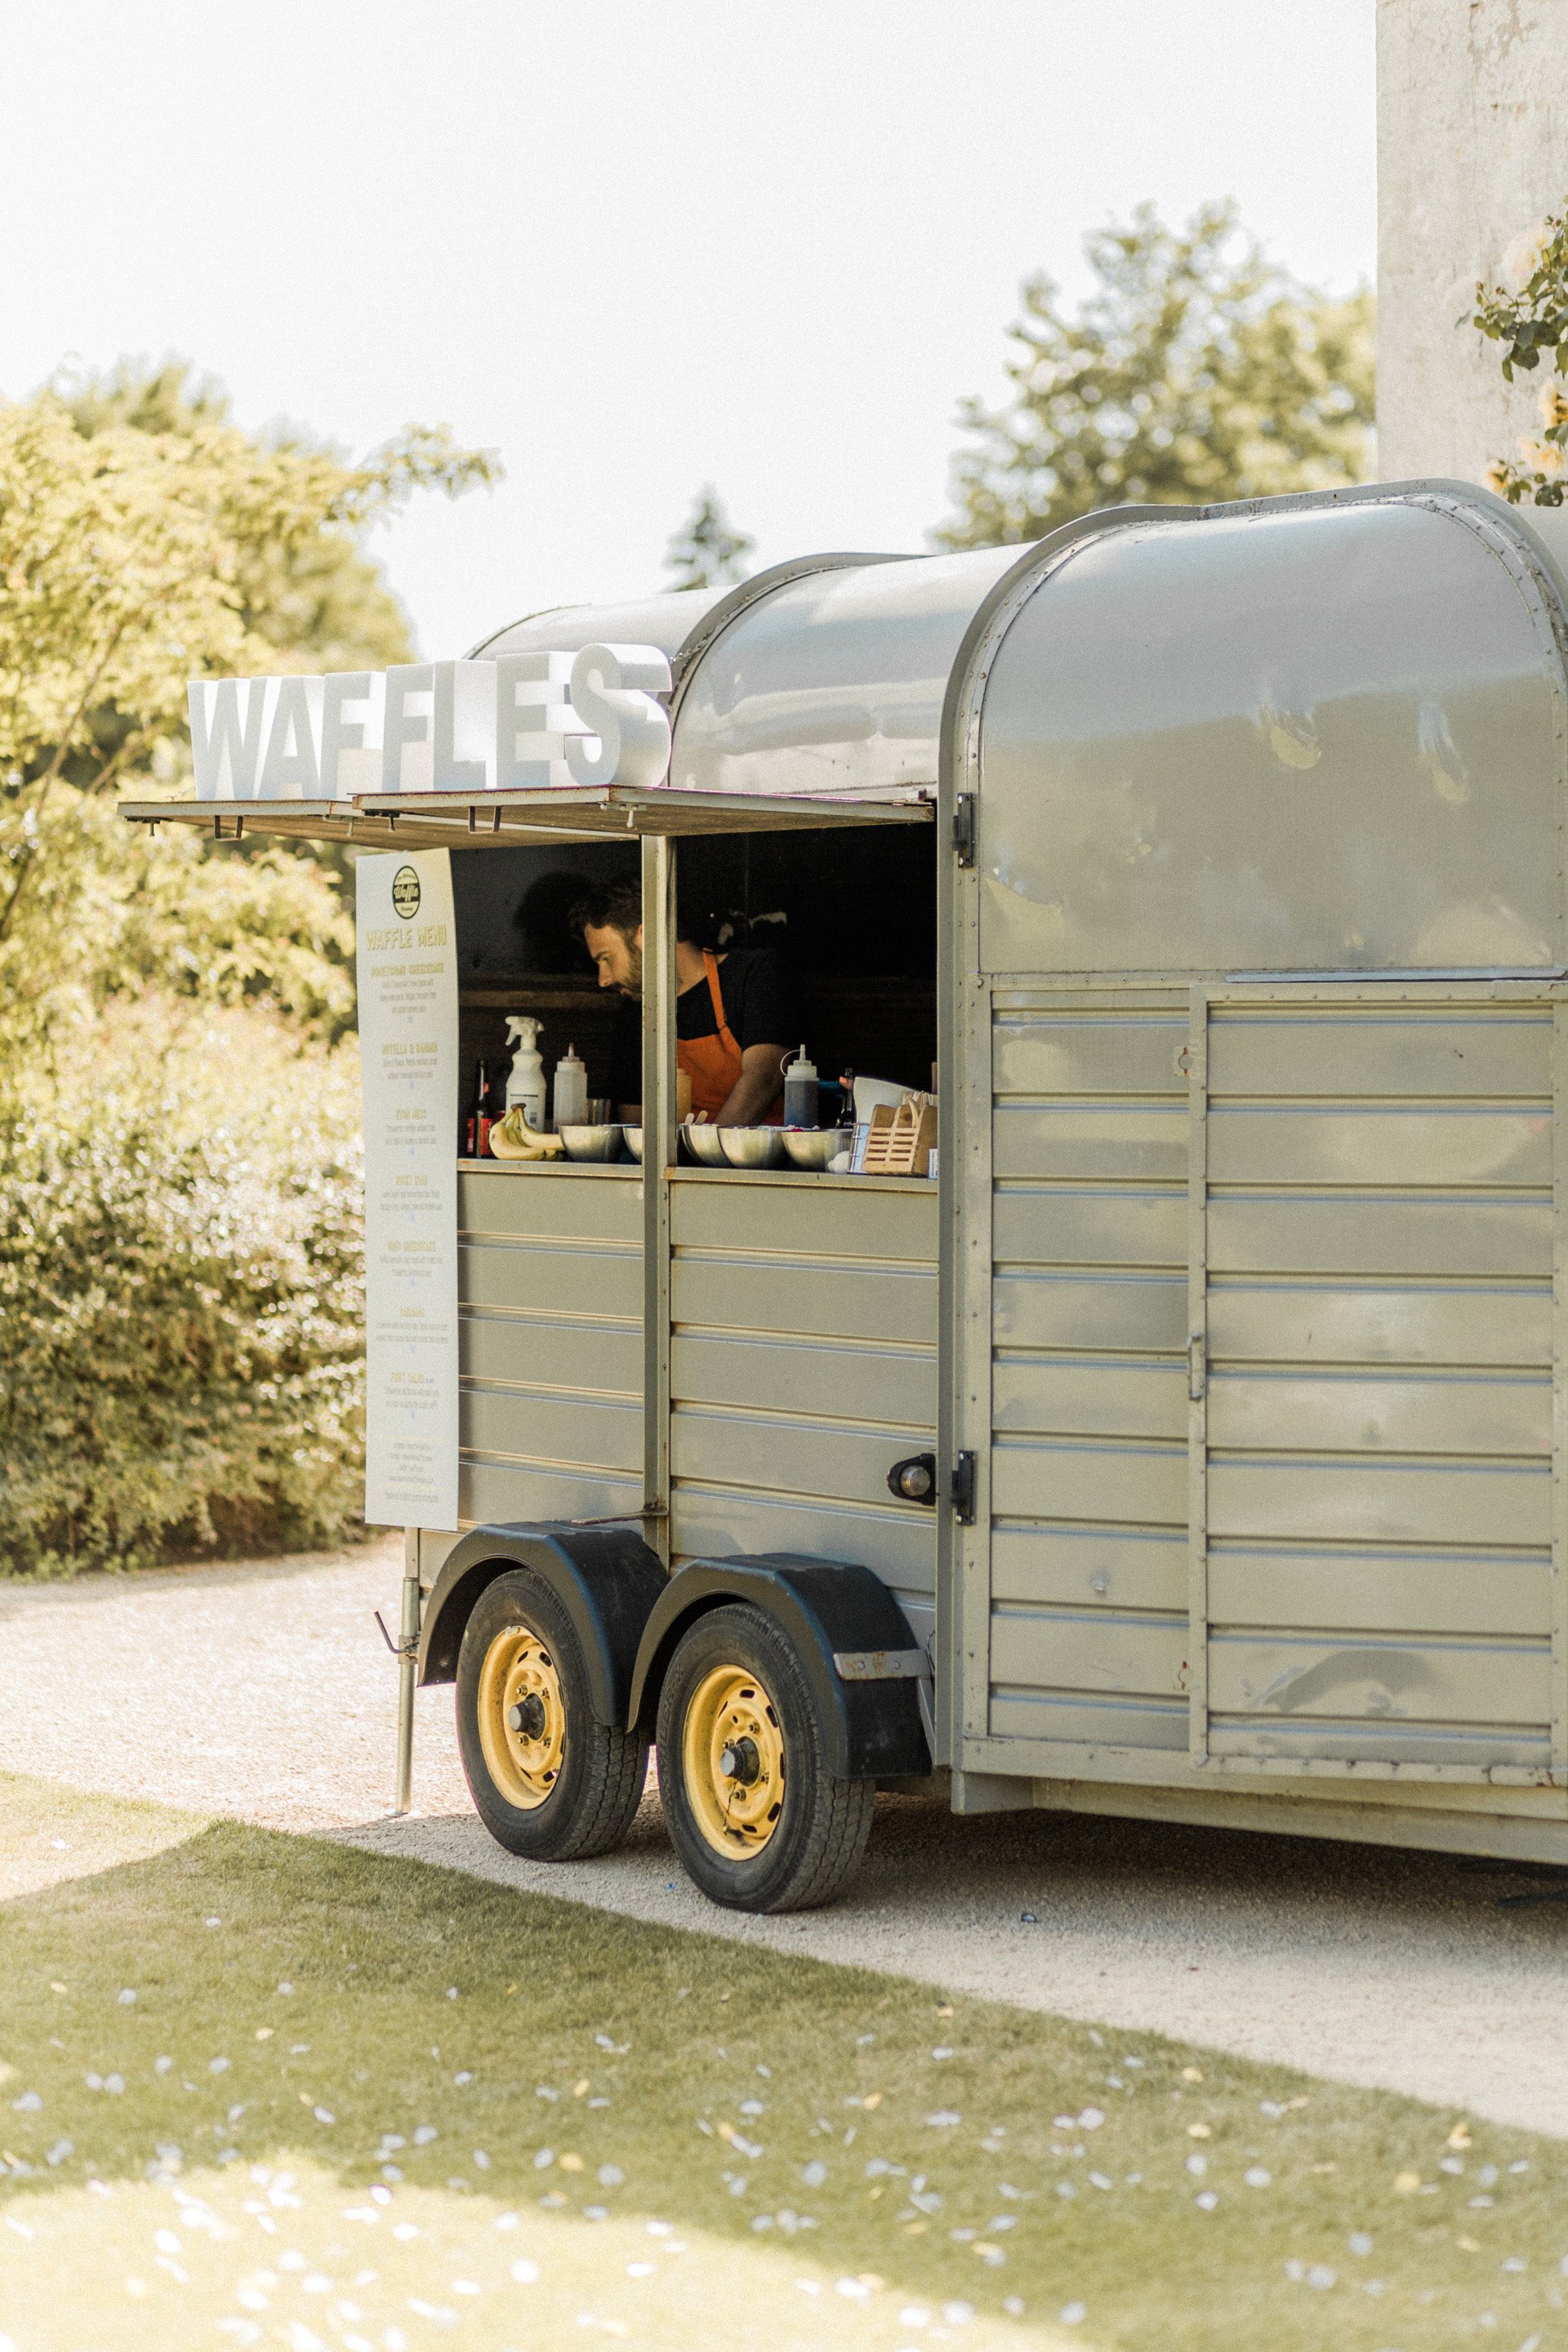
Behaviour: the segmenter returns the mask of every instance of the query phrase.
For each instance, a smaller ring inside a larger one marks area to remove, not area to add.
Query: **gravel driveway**
[[[650,1796],[623,1852],[600,1863],[549,1867],[519,1864],[492,1844],[472,1812],[457,1759],[449,1688],[420,1695],[413,1819],[390,1821],[396,1671],[370,1618],[375,1605],[395,1622],[401,1540],[353,1554],[31,1588],[0,1586],[0,1769],[234,1815],[282,1830],[335,1832],[382,1850],[720,1936],[910,1975],[1030,2007],[1171,2034],[1568,2137],[1568,1906],[1553,1881],[1465,1860],[1299,1840],[1029,1813],[958,1821],[930,1803],[884,1799],[862,1876],[834,1911],[770,1922],[733,1916],[707,1906],[678,1872]]]

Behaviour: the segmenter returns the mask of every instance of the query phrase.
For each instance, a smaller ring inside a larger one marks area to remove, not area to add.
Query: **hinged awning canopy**
[[[881,797],[790,797],[610,785],[595,788],[365,797],[354,801],[188,799],[124,803],[121,814],[132,824],[186,825],[228,841],[258,835],[341,842],[373,849],[512,846],[542,840],[689,835],[930,823],[934,814],[934,789],[913,789]]]

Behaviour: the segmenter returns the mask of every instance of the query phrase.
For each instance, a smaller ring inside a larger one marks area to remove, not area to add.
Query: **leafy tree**
[[[669,541],[664,568],[674,575],[672,585],[678,590],[699,589],[735,583],[745,577],[745,559],[753,551],[755,541],[733,529],[715,488],[708,484],[698,495],[684,526]]]
[[[187,770],[185,687],[192,674],[314,669],[344,659],[358,665],[404,646],[400,618],[356,544],[364,529],[424,487],[455,492],[496,475],[492,457],[457,449],[446,429],[413,427],[360,465],[301,442],[261,443],[227,422],[218,399],[164,378],[90,387],[73,403],[58,389],[0,408],[0,1065],[63,1015],[81,1016],[114,992],[153,983],[234,1002],[268,993],[293,1012],[340,1025],[349,1009],[344,926],[332,877],[318,862],[279,848],[258,852],[241,880],[189,838],[133,841],[114,812],[121,787],[175,782]]]
[[[1513,383],[1516,368],[1531,373],[1549,356],[1555,377],[1568,376],[1568,215],[1548,215],[1528,246],[1523,281],[1516,289],[1478,281],[1472,322],[1486,337],[1503,345],[1500,366],[1505,381]],[[1488,475],[1489,485],[1515,504],[1562,505],[1564,498],[1564,471],[1568,457],[1568,394],[1562,383],[1549,380],[1541,388],[1542,433],[1538,441],[1523,445],[1523,463],[1503,457],[1493,461]]]
[[[151,839],[119,817],[121,793],[178,787],[189,775],[185,685],[191,675],[377,667],[407,652],[403,617],[361,542],[366,527],[425,487],[453,493],[495,477],[493,458],[457,448],[445,430],[413,427],[359,465],[297,436],[249,437],[231,423],[223,396],[175,370],[132,372],[0,407],[0,1572],[135,1563],[182,1549],[329,1539],[353,1527],[362,1448],[361,1217],[349,925],[331,866],[282,845],[214,855],[184,827]]]
[[[994,412],[974,397],[962,406],[961,425],[974,440],[954,466],[958,518],[937,533],[939,543],[956,548],[1029,541],[1091,509],[1120,503],[1199,503],[1330,487],[1363,479],[1371,469],[1373,410],[1373,298],[1366,289],[1338,301],[1270,266],[1228,203],[1205,205],[1181,232],[1164,226],[1151,204],[1085,241],[1097,285],[1075,314],[1064,309],[1057,283],[1042,272],[1026,280],[1007,373],[1016,389],[1008,406]]]
[[[256,636],[317,670],[380,669],[415,658],[405,616],[379,567],[348,530],[325,526],[301,542],[254,541],[237,547],[236,575],[247,629]],[[184,435],[201,425],[224,426],[233,423],[228,395],[212,381],[197,381],[189,363],[173,360],[155,369],[123,362],[110,373],[58,384],[79,432],[89,435],[120,425],[151,435]],[[299,450],[320,449],[305,434],[293,430],[267,436],[273,446]]]

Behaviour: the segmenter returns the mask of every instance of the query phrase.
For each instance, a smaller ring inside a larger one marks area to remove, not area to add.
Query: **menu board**
[[[449,852],[434,851],[360,856],[357,865],[357,964],[366,1167],[367,1522],[456,1531],[458,1509],[458,1368],[456,1144],[458,1112],[458,977]]]

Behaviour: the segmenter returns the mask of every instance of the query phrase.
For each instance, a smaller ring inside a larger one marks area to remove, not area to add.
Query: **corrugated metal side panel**
[[[934,1445],[937,1318],[935,1188],[804,1184],[783,1176],[777,1181],[676,1180],[672,1197],[671,1340],[673,1554],[780,1550],[859,1561],[873,1568],[901,1599],[919,1634],[929,1631],[934,1597],[934,1512],[894,1501],[884,1482],[894,1460]]]
[[[464,1524],[635,1514],[642,1503],[642,1209],[638,1179],[532,1169],[527,1174],[465,1171],[459,1177],[460,1506]]]
[[[1549,1003],[1377,1001],[1364,992],[1316,1003],[1214,1002],[1209,1025],[1208,1245],[1209,1749],[1214,1756],[1542,1767],[1551,1759],[1552,1018]]]
[[[1163,1008],[1000,1009],[994,1026],[991,1731],[1001,1736],[1176,1750],[1186,1748],[1186,1249],[1187,1079],[1178,1059],[1189,1035],[1185,1000]]]

